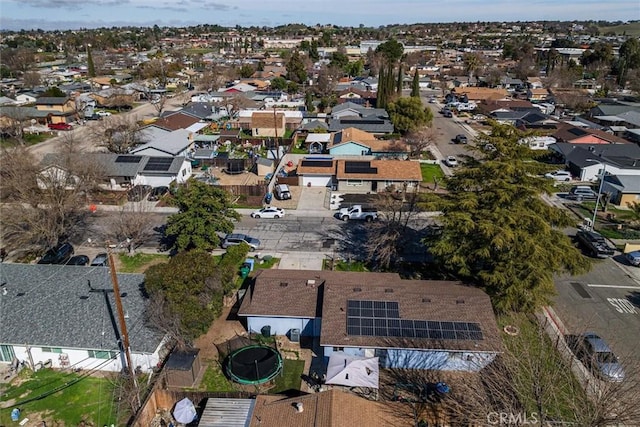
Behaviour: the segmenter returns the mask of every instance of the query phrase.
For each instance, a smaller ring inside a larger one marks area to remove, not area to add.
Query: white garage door
[[[332,178],[331,176],[303,176],[303,186],[307,186],[318,187],[325,187],[330,186]]]

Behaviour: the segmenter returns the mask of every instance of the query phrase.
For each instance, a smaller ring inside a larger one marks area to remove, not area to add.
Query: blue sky
[[[2,0],[0,7],[0,30],[11,30],[40,28],[45,30],[107,27],[128,25],[141,26],[183,26],[207,23],[225,26],[273,26],[290,23],[323,24],[376,26],[400,23],[431,22],[562,20],[640,20],[640,0],[387,0],[164,0]]]

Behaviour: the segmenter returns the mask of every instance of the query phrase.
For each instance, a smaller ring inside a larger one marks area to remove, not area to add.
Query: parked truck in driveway
[[[373,221],[378,219],[377,209],[373,208],[368,208],[361,205],[355,205],[350,207],[340,209],[337,214],[338,218],[344,221],[352,220],[356,220]]]

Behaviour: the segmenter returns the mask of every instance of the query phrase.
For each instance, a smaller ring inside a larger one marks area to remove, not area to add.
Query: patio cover
[[[366,387],[378,389],[379,385],[379,371],[378,358],[374,357],[368,358],[349,355],[342,352],[335,352],[330,355],[327,371],[326,384],[340,385],[352,387]]]

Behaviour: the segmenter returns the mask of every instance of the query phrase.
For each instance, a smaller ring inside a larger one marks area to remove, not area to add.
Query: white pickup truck
[[[363,208],[362,205],[355,205],[348,208],[341,208],[336,215],[336,217],[344,221],[352,220],[356,220],[373,221],[378,219],[377,209],[373,208]]]

